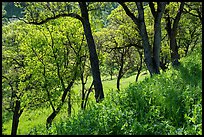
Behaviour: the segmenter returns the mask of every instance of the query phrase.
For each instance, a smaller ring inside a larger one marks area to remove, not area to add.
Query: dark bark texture
[[[153,62],[155,63],[153,63],[156,74],[159,74],[160,73],[159,69],[160,65],[160,57],[161,41],[161,22],[162,14],[163,14],[166,3],[162,2],[158,2],[157,12],[156,10],[155,12],[154,6],[153,4],[149,4],[153,6],[150,6],[152,13],[154,17],[154,35],[153,50]],[[151,1],[150,3],[152,3]]]
[[[142,65],[143,59],[141,50],[140,52],[138,48],[138,52],[140,57],[140,63],[138,67],[137,65],[137,71],[136,78],[136,82],[137,82],[142,69]]]
[[[14,113],[13,116],[12,126],[11,135],[16,135],[17,133],[18,126],[19,122],[19,119],[23,111],[23,109],[21,109],[20,102],[17,98],[17,100],[15,102],[14,112],[12,113]]]
[[[159,70],[160,62],[159,58],[161,41],[161,19],[166,3],[164,2],[158,2],[158,7],[156,12],[153,3],[150,2],[150,7],[153,15],[155,19],[154,26],[154,39],[153,52],[150,45],[145,23],[144,18],[144,10],[142,2],[136,2],[137,7],[138,11],[138,17],[135,16],[124,3],[125,2],[119,2],[121,6],[122,6],[126,13],[133,21],[137,26],[139,30],[139,33],[142,39],[142,45],[144,49],[144,54],[145,60],[144,60],[149,71],[151,76],[154,74],[158,74],[160,73]]]
[[[99,64],[98,55],[97,55],[95,43],[93,38],[92,33],[88,16],[88,12],[86,2],[79,2],[79,4],[81,11],[81,15],[83,19],[83,22],[82,22],[86,38],[89,50],[90,58],[91,67],[93,79],[94,80],[95,96],[96,102],[100,102],[98,101],[103,100],[104,96],[103,90],[102,83],[100,75]]]
[[[120,61],[120,67],[117,78],[117,89],[120,90],[120,81],[123,75],[123,71],[124,61],[124,57],[125,51],[124,50],[126,49],[122,49]]]
[[[167,14],[166,21],[166,27],[167,33],[169,37],[170,41],[171,59],[172,65],[174,66],[178,66],[180,64],[179,59],[180,57],[178,51],[178,46],[176,40],[177,30],[179,21],[181,17],[181,15],[183,11],[184,6],[184,2],[181,2],[180,7],[174,20],[173,21],[173,27],[171,27],[171,21],[170,16],[167,10],[166,12],[166,16]]]

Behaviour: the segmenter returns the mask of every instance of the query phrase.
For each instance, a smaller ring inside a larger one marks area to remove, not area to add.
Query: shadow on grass
[[[182,64],[181,63],[179,67],[180,69],[181,78],[188,84],[193,86],[197,86],[198,82],[200,82],[202,79],[202,70],[200,69],[198,64],[189,64],[189,62],[187,66],[185,66]]]

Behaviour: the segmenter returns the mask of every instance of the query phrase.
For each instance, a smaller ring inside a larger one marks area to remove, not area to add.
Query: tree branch
[[[174,21],[173,28],[172,28],[175,33],[174,29],[175,31],[177,27],[182,13],[184,6],[185,2],[181,2],[180,7],[176,16],[175,20]]]
[[[155,19],[156,17],[156,13],[155,9],[154,4],[153,2],[149,2],[149,6],[151,10],[152,14],[154,17]]]
[[[187,13],[193,16],[198,17],[200,16],[198,15],[197,15],[193,13],[192,13],[186,9],[184,7],[184,11],[182,11],[186,14]]]
[[[118,3],[122,6],[126,13],[135,23],[136,24],[139,26],[139,22],[138,18],[135,17],[135,16],[129,9],[125,4],[124,2],[120,2]]]
[[[143,49],[143,47],[137,44],[128,44],[122,47],[119,47],[109,48],[113,50],[114,49],[123,49],[127,47],[132,47],[133,46],[139,49]]]
[[[77,14],[76,13],[72,13],[66,14],[68,13],[62,13],[64,14],[60,14],[53,17],[49,17],[44,20],[43,20],[39,22],[27,22],[25,23],[32,24],[39,25],[47,23],[48,21],[56,19],[62,17],[72,17],[78,19],[82,22],[83,22],[83,18]]]

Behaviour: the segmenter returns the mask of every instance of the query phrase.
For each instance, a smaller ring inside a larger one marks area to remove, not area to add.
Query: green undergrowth
[[[31,130],[31,134],[46,134],[69,135],[104,135],[109,134],[126,135],[142,135],[146,134],[151,135],[201,135],[202,133],[202,75],[201,54],[195,53],[180,60],[181,64],[179,67],[173,68],[171,65],[168,71],[164,72],[160,75],[155,75],[151,78],[146,78],[142,81],[130,84],[128,87],[120,91],[113,90],[107,93],[105,100],[97,104],[93,101],[91,106],[84,111],[80,111],[77,115],[71,118],[67,118],[61,119],[48,130],[46,130],[41,124]]]
[[[36,127],[41,128],[45,131],[46,120],[48,116],[52,113],[52,111],[51,107],[46,107],[40,106],[33,109],[26,109],[22,114],[20,118],[18,130],[17,134],[19,135],[23,135],[32,133],[36,131]],[[76,115],[81,108],[81,84],[79,81],[78,84],[76,82],[71,92],[72,100],[72,116]],[[112,90],[116,90],[116,84],[117,78],[115,75],[112,80],[107,76],[103,76],[102,79],[103,83],[103,87],[105,94],[105,99],[108,93],[108,92],[112,92]],[[12,113],[4,113],[3,118],[4,122],[3,120],[2,133],[6,135],[12,134],[11,133],[12,117]],[[135,81],[136,74],[132,74],[131,76],[122,78],[120,83],[121,87],[121,89],[128,87],[128,85],[134,81]],[[65,103],[62,109],[53,121],[53,123],[59,123],[60,119],[64,119],[67,118],[67,104]],[[95,102],[94,93],[91,93],[88,100],[87,107],[88,108],[92,106],[92,99],[95,104]],[[144,78],[149,76],[149,74],[144,75],[143,73],[147,72],[145,71],[140,74],[139,81],[142,81]],[[91,86],[92,79],[93,78],[89,77],[87,83],[87,87]],[[42,126],[37,126],[40,125]]]
[[[94,100],[89,100],[89,105],[85,111],[79,110],[77,114],[69,118],[66,115],[67,111],[64,111],[64,118],[61,114],[58,118],[56,118],[52,126],[48,131],[45,127],[45,123],[41,123],[27,126],[31,126],[29,131],[20,132],[20,134],[47,135],[47,134],[56,135],[202,135],[202,71],[201,54],[195,52],[193,54],[181,59],[181,63],[179,67],[173,68],[171,65],[166,72],[162,72],[161,75],[155,75],[151,78],[147,77],[136,83],[127,83],[130,85],[118,92],[115,88],[107,92],[105,88],[106,98],[100,103],[96,104]],[[40,113],[40,117],[46,117],[47,112]],[[23,130],[20,126],[19,129]]]

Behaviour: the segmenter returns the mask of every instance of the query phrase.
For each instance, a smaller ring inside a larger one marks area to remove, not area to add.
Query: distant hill
[[[4,6],[5,6],[4,9],[6,12],[7,13],[3,16],[6,18],[14,16],[19,17],[23,17],[22,11],[24,11],[22,9],[15,6],[14,2],[3,2]]]

